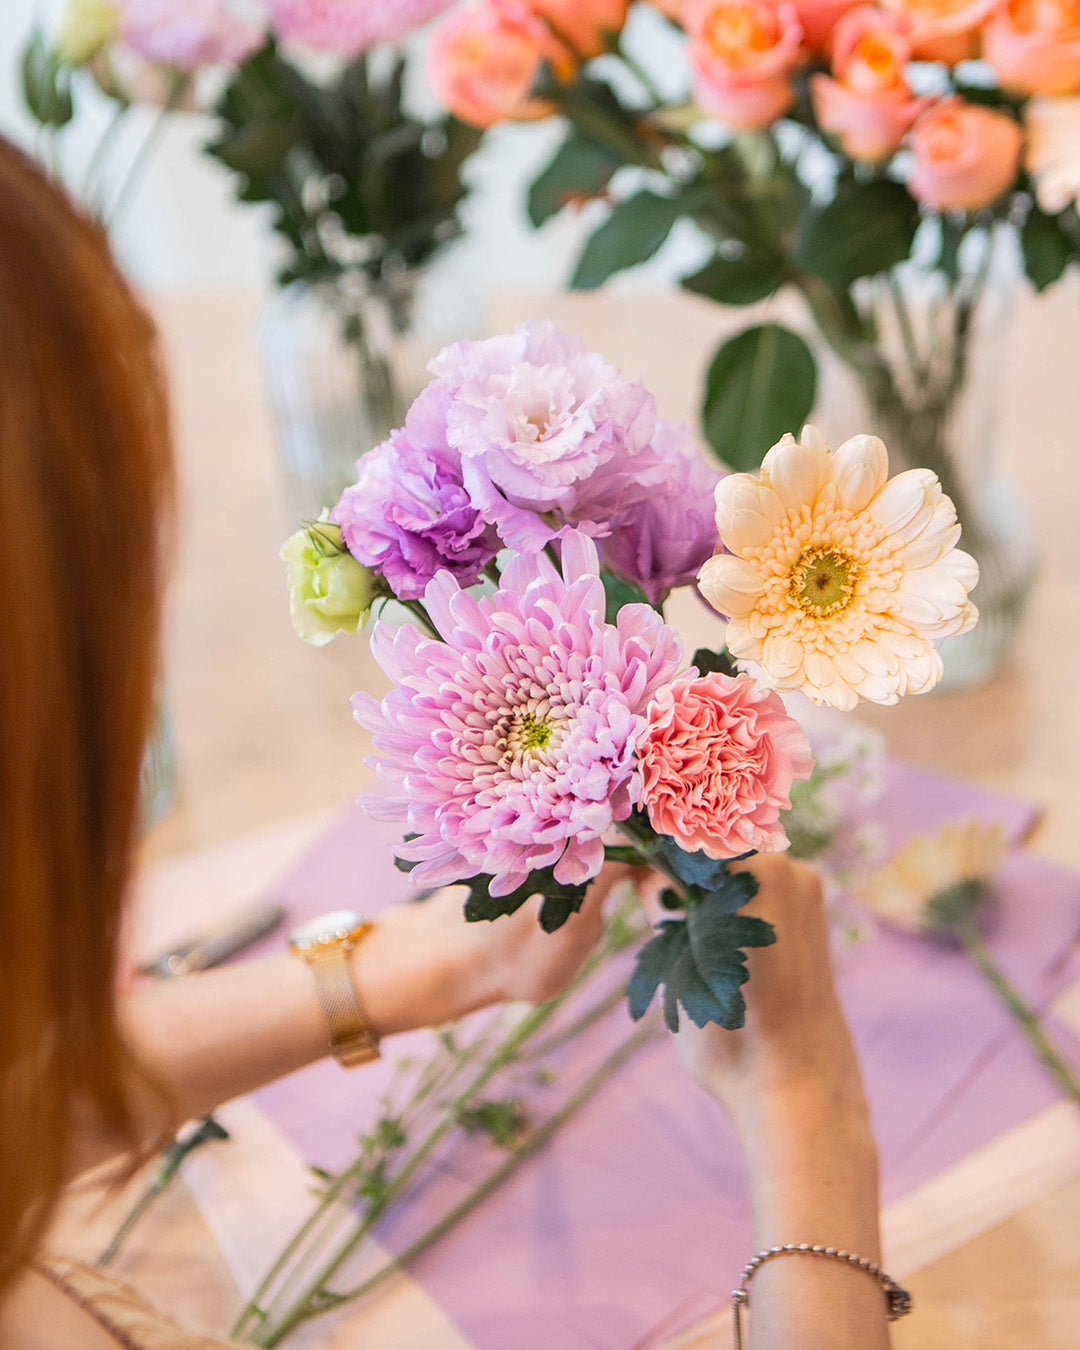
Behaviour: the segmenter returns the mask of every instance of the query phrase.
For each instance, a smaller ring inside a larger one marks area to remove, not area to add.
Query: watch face
[[[344,939],[365,921],[358,912],[351,910],[339,910],[318,916],[299,925],[290,935],[290,943],[297,948],[304,948],[315,944],[329,942],[339,938]]]

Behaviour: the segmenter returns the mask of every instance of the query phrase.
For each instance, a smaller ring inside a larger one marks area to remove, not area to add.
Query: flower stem
[[[191,85],[191,76],[185,72],[173,71],[168,93],[131,165],[109,212],[102,211],[102,222],[107,230],[112,230],[116,225],[141,178],[148,164],[168,118],[181,104]]]
[[[955,924],[953,930],[976,965],[1020,1027],[1036,1055],[1068,1097],[1080,1107],[1080,1082],[1065,1062],[1037,1016],[994,960],[985,941],[974,922],[969,920]]]
[[[467,1195],[428,1230],[372,1276],[355,1288],[335,1297],[334,1304],[362,1299],[396,1272],[404,1268],[428,1250],[452,1227],[471,1212],[520,1168],[522,1164],[539,1151],[570,1118],[645,1044],[657,1034],[654,1025],[638,1029],[611,1054],[602,1063],[565,1103],[519,1145]]]

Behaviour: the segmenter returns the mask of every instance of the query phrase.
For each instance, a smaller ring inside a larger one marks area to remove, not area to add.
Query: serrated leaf
[[[538,228],[576,198],[598,196],[606,187],[621,161],[612,150],[573,130],[562,143],[552,159],[531,185],[528,193],[527,208],[530,223]]]
[[[685,920],[665,920],[658,926],[656,934],[637,954],[634,969],[628,984],[628,1000],[630,1015],[636,1021],[643,1017],[658,989],[668,979],[668,973],[683,949],[690,949]]]
[[[844,179],[838,186],[833,200],[807,216],[796,248],[794,261],[798,267],[823,279],[831,285],[845,289],[858,278],[876,275],[891,268],[909,256],[919,220],[918,206],[905,186],[885,179],[866,184]]]
[[[763,324],[745,330],[721,345],[708,371],[702,414],[703,431],[712,449],[732,470],[756,471],[769,448],[787,432],[799,433],[815,402],[817,373],[814,357],[801,337],[777,324]]]
[[[1021,230],[1021,243],[1026,274],[1037,291],[1041,292],[1060,278],[1068,265],[1073,253],[1072,242],[1062,229],[1057,220],[1033,205]]]
[[[783,283],[786,275],[784,261],[781,256],[749,251],[739,258],[717,257],[698,272],[681,279],[680,284],[686,289],[721,304],[732,305],[748,305],[762,300],[773,294]]]
[[[647,604],[648,600],[644,592],[640,587],[605,569],[601,569],[601,578],[605,594],[605,621],[609,624],[615,624],[619,613],[623,606],[633,603]]]
[[[653,257],[666,240],[683,207],[678,198],[664,197],[648,189],[641,189],[631,197],[615,205],[606,219],[592,234],[586,244],[570,283],[571,288],[581,290],[596,289],[616,272],[644,263]]]
[[[691,660],[691,665],[697,668],[701,675],[717,672],[733,677],[739,674],[737,666],[726,647],[716,650],[701,647],[695,651]]]
[[[524,883],[509,894],[495,897],[490,894],[491,875],[482,874],[464,883],[470,888],[465,902],[464,913],[467,922],[490,921],[515,912],[534,895],[544,896],[540,919],[545,931],[551,932],[562,926],[572,913],[578,912],[588,885],[567,885],[556,881],[552,867],[532,871]]]
[[[775,942],[775,932],[770,924],[755,917],[732,914],[729,909],[730,897],[709,896],[689,912],[687,923],[689,945],[695,968],[723,1009],[719,1024],[733,1030],[744,1024],[745,1002],[740,989],[749,977],[743,948],[768,946]]]

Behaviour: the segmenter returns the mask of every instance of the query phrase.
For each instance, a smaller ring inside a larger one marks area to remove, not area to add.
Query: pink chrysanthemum
[[[352,696],[355,717],[372,732],[379,755],[372,760],[391,794],[361,799],[361,806],[378,819],[401,820],[416,838],[398,847],[399,857],[419,862],[412,875],[421,884],[436,886],[490,873],[492,896],[506,895],[522,884],[531,871],[553,865],[558,882],[577,885],[596,875],[603,861],[602,836],[612,822],[628,817],[642,790],[634,749],[646,726],[645,709],[654,692],[672,677],[681,659],[681,641],[646,605],[623,606],[615,626],[605,622],[605,601],[594,543],[579,532],[568,532],[562,543],[562,576],[543,555],[519,555],[508,564],[498,592],[479,600],[465,593],[447,571],[438,573],[425,590],[426,608],[444,640],[427,639],[414,626],[375,625],[372,652],[397,686],[379,702],[364,692]]]
[[[269,0],[269,8],[274,28],[281,38],[295,40],[309,47],[354,56],[378,43],[392,43],[449,7],[453,0]]]
[[[778,853],[789,845],[778,815],[791,805],[789,795],[793,780],[810,778],[814,759],[803,729],[787,715],[779,696],[758,686],[750,676],[731,677],[716,671],[700,678],[693,672],[660,689],[648,710],[648,729],[638,748],[644,779],[644,802],[654,829],[675,839],[682,848],[718,859],[735,857],[750,850]]]

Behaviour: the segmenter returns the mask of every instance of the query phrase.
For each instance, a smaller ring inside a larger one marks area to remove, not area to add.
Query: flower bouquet
[[[465,885],[468,920],[496,920],[539,894],[541,926],[554,931],[577,910],[605,859],[652,867],[664,876],[667,917],[639,955],[629,987],[630,1013],[641,1018],[661,985],[666,1022],[677,1030],[681,1010],[697,1024],[742,1025],[745,949],[774,941],[771,926],[740,911],[757,889],[752,875],[731,865],[753,853],[787,847],[782,819],[793,784],[813,771],[809,743],[775,691],[799,689],[818,702],[851,709],[861,698],[887,704],[934,686],[943,669],[933,642],[974,624],[975,564],[959,549],[955,510],[931,472],[916,468],[888,480],[886,447],[873,436],[856,436],[832,452],[812,427],[773,446],[758,473],[721,476],[702,459],[684,427],[658,420],[651,395],[549,323],[535,322],[506,335],[447,347],[430,365],[432,376],[398,431],[358,462],[358,479],[322,519],[308,524],[285,545],[296,629],[317,643],[361,626],[375,607],[371,649],[394,685],[381,701],[362,691],[352,699],[356,719],[373,734],[376,770],[387,790],[360,799],[371,816],[403,823],[398,864],[421,886]],[[686,664],[680,637],[662,616],[669,592],[693,584],[728,621],[724,651],[698,650]]]
[[[765,447],[802,425],[816,402],[820,350],[827,347],[851,375],[864,409],[853,422],[878,428],[901,467],[932,468],[957,506],[969,547],[982,564],[980,654],[971,653],[969,679],[987,674],[1016,632],[1032,573],[1032,545],[987,462],[996,378],[983,347],[1002,327],[1003,303],[1019,261],[1035,289],[1048,288],[1080,257],[1080,12],[1074,0],[791,0],[659,0],[653,5],[614,0],[474,0],[443,18],[432,45],[430,79],[448,108],[480,127],[511,119],[561,118],[567,135],[528,193],[528,215],[536,227],[566,209],[595,222],[571,277],[570,286],[588,290],[653,257],[677,226],[684,254],[696,237],[700,262],[679,279],[685,289],[723,305],[750,306],[784,293],[797,301],[784,309],[819,339],[813,348],[797,330],[768,316],[722,343],[708,370],[702,408],[703,434],[725,462],[737,469],[755,469]]]

